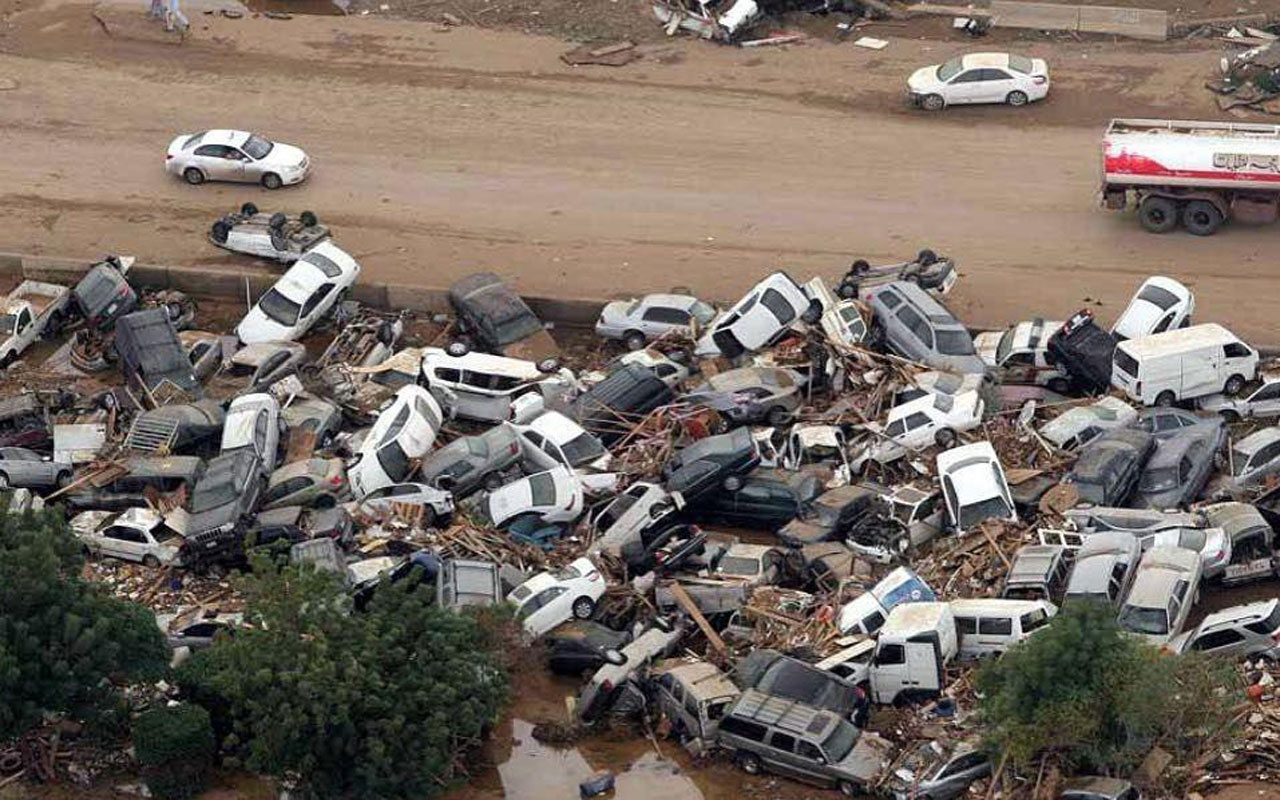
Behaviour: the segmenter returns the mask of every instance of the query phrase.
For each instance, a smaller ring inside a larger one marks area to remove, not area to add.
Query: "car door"
[[[243,154],[234,148],[220,145],[206,145],[196,149],[195,155],[202,157],[199,165],[212,180],[239,181],[244,179]]]
[[[982,102],[999,103],[1004,103],[1010,93],[1020,88],[1011,74],[1000,68],[983,68],[982,73],[982,79],[978,83],[981,92]]]
[[[641,329],[647,336],[654,337],[663,335],[673,326],[681,326],[688,327],[690,323],[689,313],[679,309],[655,306],[644,310],[641,320]]]
[[[304,303],[301,310],[297,327],[303,330],[310,328],[329,308],[332,304],[335,283],[326,283],[319,286]]]
[[[1246,416],[1251,416],[1263,417],[1280,415],[1280,382],[1276,382],[1265,385],[1253,394],[1244,410]]]
[[[130,527],[121,525],[114,525],[109,527],[102,532],[101,547],[104,554],[135,561],[141,561],[146,554],[147,544],[145,535],[140,531]]]
[[[946,96],[947,103],[954,105],[981,102],[980,98],[982,93],[983,69],[969,69],[954,77],[948,85]]]
[[[771,734],[768,742],[769,746],[765,752],[765,762],[770,765],[772,771],[787,776],[803,780],[812,780],[811,776],[795,753],[796,741],[795,737],[790,734],[775,730]]]
[[[730,512],[726,517],[735,523],[749,524],[758,517],[773,518],[779,513],[772,503],[772,494],[768,487],[755,484],[746,484],[739,491],[732,493],[732,500],[729,506]]]
[[[914,450],[932,445],[937,426],[933,419],[922,412],[916,412],[909,415],[905,420],[906,428],[905,440]]]
[[[566,603],[567,587],[561,586],[552,586],[542,591],[530,603],[538,603],[537,609],[526,617],[524,624],[527,630],[535,636],[541,635],[567,619],[571,613],[565,607]]]

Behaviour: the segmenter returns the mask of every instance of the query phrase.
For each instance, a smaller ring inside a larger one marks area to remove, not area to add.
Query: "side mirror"
[[[604,656],[605,661],[610,664],[616,666],[620,666],[627,663],[627,657],[622,653],[615,649],[609,649],[605,651]]]

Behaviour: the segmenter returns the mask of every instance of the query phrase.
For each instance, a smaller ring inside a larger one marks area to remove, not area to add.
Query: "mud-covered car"
[[[1067,373],[1072,384],[1077,388],[1089,393],[1103,393],[1109,390],[1111,383],[1112,361],[1116,345],[1116,337],[1096,324],[1091,310],[1085,309],[1076,314],[1048,339],[1046,359],[1050,365],[1057,366]]]
[[[314,212],[304,211],[296,216],[278,212],[270,214],[260,211],[254,203],[245,203],[239,211],[225,214],[212,224],[208,237],[215,246],[231,251],[291,264],[312,248],[331,237],[330,228],[320,223]]]
[[[456,282],[450,287],[448,295],[450,303],[457,313],[456,326],[463,344],[496,354],[536,361],[554,358],[559,355],[558,347],[541,322],[521,297],[498,276],[492,273],[484,272],[470,275]]]

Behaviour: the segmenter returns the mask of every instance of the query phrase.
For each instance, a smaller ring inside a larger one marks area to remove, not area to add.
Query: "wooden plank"
[[[690,615],[706,637],[713,649],[723,656],[727,656],[728,649],[723,640],[701,613],[696,604],[686,591],[678,582],[673,581],[668,584],[672,596],[685,612]]]

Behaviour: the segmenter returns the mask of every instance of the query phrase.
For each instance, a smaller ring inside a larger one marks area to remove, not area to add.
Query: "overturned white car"
[[[672,34],[677,27],[688,30],[703,38],[732,41],[741,33],[752,27],[764,15],[756,0],[696,0],[687,4],[662,0],[654,0],[652,6],[655,16]]]
[[[227,250],[273,260],[288,264],[296,261],[321,242],[330,239],[331,233],[327,226],[321,224],[314,213],[305,211],[298,215],[288,215],[281,213],[268,214],[259,210],[253,203],[245,203],[238,212],[225,214],[211,225],[209,239],[214,245]]]

